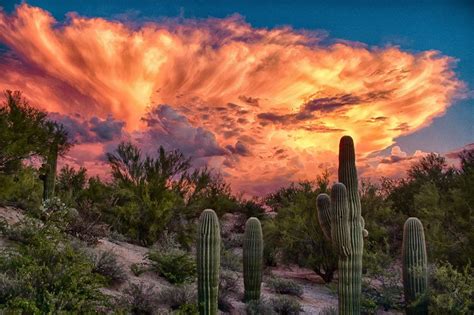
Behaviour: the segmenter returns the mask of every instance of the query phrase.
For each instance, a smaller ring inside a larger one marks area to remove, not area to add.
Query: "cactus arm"
[[[350,236],[349,215],[347,199],[347,192],[345,186],[339,182],[333,185],[331,193],[331,204],[332,208],[331,215],[331,234],[333,245],[340,256],[346,257],[352,254],[351,241]]]
[[[327,194],[323,193],[318,195],[317,200],[318,219],[322,232],[326,239],[331,241],[331,205],[330,198]]]

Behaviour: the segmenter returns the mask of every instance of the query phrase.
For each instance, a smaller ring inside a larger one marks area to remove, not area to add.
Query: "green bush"
[[[429,314],[470,314],[474,313],[474,269],[469,265],[460,271],[456,270],[450,263],[441,263],[433,268],[430,277],[431,283],[429,295]]]
[[[93,265],[84,252],[77,249],[69,242],[56,227],[45,224],[38,225],[34,234],[18,232],[17,235],[22,235],[22,243],[3,252],[0,257],[0,272],[3,284],[10,283],[3,287],[0,303],[0,308],[4,310],[27,313],[92,313],[107,305],[103,296],[98,289],[104,282],[102,277],[92,272]],[[25,227],[21,223],[11,229],[19,229],[25,231]]]
[[[0,204],[8,204],[16,206],[20,208],[30,210],[39,208],[42,200],[42,184],[38,177],[38,172],[31,167],[26,167],[20,169],[16,174],[10,175],[0,174],[0,187],[3,187],[0,191]]]
[[[154,251],[150,251],[147,256],[151,261],[152,268],[171,283],[174,284],[180,284],[192,282],[196,276],[196,265],[195,258],[185,251],[179,249],[175,249],[167,252]]]
[[[266,282],[266,286],[275,293],[295,296],[300,297],[303,295],[303,287],[295,281],[289,279],[277,278],[269,278]]]
[[[123,266],[119,263],[117,259],[117,255],[110,251],[106,251],[93,255],[94,266],[92,271],[105,277],[106,281],[110,284],[116,284],[121,283],[127,280],[127,276]]]
[[[275,312],[281,315],[298,315],[302,309],[302,308],[299,302],[294,298],[288,296],[282,295],[271,299],[271,303],[273,308]]]
[[[146,264],[142,263],[133,263],[130,267],[131,270],[134,275],[138,277],[149,269],[149,268]]]
[[[326,179],[321,177],[316,184],[309,182],[301,182],[279,190],[266,198],[266,202],[277,214],[275,218],[269,222],[264,224],[263,230],[264,234],[264,256],[267,262],[272,263],[272,258],[281,257],[284,263],[289,263],[298,265],[312,270],[321,277],[326,283],[331,281],[337,268],[337,259],[331,244],[324,238],[320,227],[317,220],[317,212],[315,208],[317,195],[324,190]]]

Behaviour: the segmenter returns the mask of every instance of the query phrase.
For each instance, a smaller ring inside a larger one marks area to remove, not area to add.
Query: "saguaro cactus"
[[[256,300],[260,299],[262,277],[263,259],[263,238],[261,225],[259,219],[252,217],[246,221],[243,245],[243,271],[245,292],[244,297],[245,301]]]
[[[221,241],[219,221],[215,212],[211,209],[207,209],[202,212],[199,221],[197,251],[198,288],[198,306],[200,315],[213,315],[217,314],[218,306],[218,291],[219,281],[220,259],[220,251]]]
[[[318,215],[319,222],[325,236],[330,238],[339,257],[338,265],[339,273],[338,292],[339,290],[339,314],[360,314],[360,306],[362,269],[363,235],[367,236],[368,232],[364,228],[364,221],[361,215],[361,207],[358,186],[357,172],[355,164],[355,155],[354,144],[352,138],[348,136],[343,136],[340,141],[339,152],[339,182],[332,187],[331,200],[328,195],[324,194],[319,195],[317,199]]]
[[[49,199],[53,197],[55,193],[55,187],[57,167],[58,151],[58,143],[54,141],[51,145],[47,158],[46,163],[43,164],[42,169],[43,174],[39,177],[43,182],[43,200]]]
[[[408,315],[415,315],[428,314],[426,298],[427,282],[427,256],[423,226],[420,220],[414,217],[409,217],[404,225],[402,251],[403,273],[403,282],[406,306],[406,311]]]

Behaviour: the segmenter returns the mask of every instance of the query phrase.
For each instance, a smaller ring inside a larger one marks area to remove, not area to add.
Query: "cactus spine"
[[[414,217],[409,217],[404,225],[402,251],[403,273],[403,282],[406,306],[406,311],[408,315],[413,315],[428,314],[427,305],[425,297],[427,286],[427,256],[423,226],[420,220]]]
[[[200,315],[213,315],[217,314],[218,306],[218,291],[219,281],[221,237],[218,217],[214,211],[210,209],[206,209],[202,213],[199,220],[197,251],[198,288],[198,306]]]
[[[354,144],[352,138],[348,136],[341,137],[339,148],[339,168],[338,172],[339,182],[332,187],[331,200],[328,195],[324,194],[319,195],[317,200],[318,214],[318,220],[325,236],[330,238],[339,257],[338,265],[339,273],[338,289],[339,293],[339,314],[360,314],[360,306],[362,269],[363,237],[369,233],[364,229],[364,221],[361,215],[361,207],[358,189],[358,183],[357,172],[355,164],[355,155]]]
[[[246,221],[243,245],[243,271],[245,292],[244,297],[245,301],[256,300],[260,299],[261,284],[262,280],[263,256],[263,238],[261,225],[259,219],[252,217]]]

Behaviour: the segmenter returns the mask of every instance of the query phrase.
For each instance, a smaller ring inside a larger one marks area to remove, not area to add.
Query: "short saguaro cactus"
[[[421,315],[428,314],[428,308],[426,296],[427,286],[427,256],[423,226],[420,220],[414,217],[409,217],[404,224],[403,236],[402,253],[403,282],[406,306],[406,313],[409,315]]]
[[[219,221],[215,212],[211,209],[207,209],[202,212],[199,221],[198,233],[197,254],[198,288],[198,307],[200,315],[215,315],[218,311],[218,291],[219,283],[220,261],[220,255],[221,241]]]
[[[258,300],[260,299],[263,263],[263,236],[260,222],[256,217],[251,217],[246,221],[243,244],[243,265],[244,287],[245,291],[244,296],[245,301]]]

